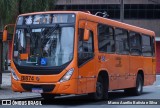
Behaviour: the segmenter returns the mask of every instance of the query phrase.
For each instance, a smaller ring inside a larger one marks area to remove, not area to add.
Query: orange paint
[[[98,32],[97,28],[98,24],[104,24],[114,28],[114,29],[119,28],[127,30],[128,32],[132,31],[140,34],[144,34],[151,37],[155,37],[155,33],[152,31],[134,26],[116,21],[92,15],[88,13],[81,12],[75,11],[51,11],[47,12],[43,12],[31,13],[20,15],[21,16],[32,15],[36,14],[57,13],[72,13],[76,14],[74,46],[73,59],[69,65],[63,70],[59,74],[49,75],[44,75],[20,74],[14,63],[12,58],[11,65],[11,66],[14,70],[16,74],[20,79],[22,75],[23,76],[32,76],[36,77],[38,76],[40,80],[38,81],[34,80],[34,81],[27,82],[21,81],[17,81],[12,78],[12,87],[13,91],[23,92],[27,91],[22,88],[21,84],[25,84],[42,85],[52,84],[55,86],[53,90],[48,93],[59,94],[77,94],[92,93],[96,91],[96,83],[99,72],[104,71],[108,74],[109,80],[109,90],[123,89],[127,88],[131,88],[135,87],[137,75],[140,71],[144,73],[144,85],[149,85],[153,84],[156,79],[155,74],[156,74],[155,67],[155,63],[156,59],[155,56],[147,57],[141,55],[137,56],[134,56],[129,53],[128,55],[124,55],[113,52],[114,53],[99,52],[98,47]],[[86,28],[85,25],[87,21],[87,29],[92,31],[93,32],[94,50],[94,54],[93,58],[83,64],[85,65],[78,66],[78,29],[81,28]],[[60,80],[70,68],[74,68],[74,70],[73,74],[69,80],[61,83]],[[21,54],[20,57],[23,61],[23,59],[27,59],[28,55],[29,54]]]

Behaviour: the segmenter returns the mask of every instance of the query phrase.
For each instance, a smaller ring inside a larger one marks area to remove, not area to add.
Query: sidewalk
[[[32,93],[28,92],[24,93],[25,92],[21,93],[17,92],[13,92],[11,89],[11,82],[10,73],[3,73],[2,76],[2,84],[0,90],[0,99],[18,99],[16,98],[20,99],[25,97],[25,98],[40,97],[40,94],[36,93]]]

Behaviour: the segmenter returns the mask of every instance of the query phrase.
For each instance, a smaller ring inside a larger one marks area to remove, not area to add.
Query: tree
[[[27,13],[32,12],[45,11],[52,10],[54,9],[54,5],[57,0],[0,0],[0,31],[2,31],[4,26],[4,25],[14,23],[16,22],[16,19],[19,14]],[[4,67],[5,56],[7,56],[7,54],[8,50],[7,45],[8,47],[7,42],[3,42],[3,58],[2,63]],[[12,32],[14,30],[12,29],[8,31]],[[2,70],[4,69],[3,67]]]
[[[5,24],[14,23],[15,23],[17,16],[20,14],[32,12],[44,11],[53,10],[54,8],[54,4],[55,4],[57,0],[0,0],[0,9],[1,7],[0,12],[0,30],[2,30],[2,29]]]

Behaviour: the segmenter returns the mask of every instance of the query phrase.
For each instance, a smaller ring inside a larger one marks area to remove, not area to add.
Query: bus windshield
[[[72,27],[66,26],[68,27],[61,27],[56,25],[55,27],[50,27],[34,28],[30,27],[24,28],[20,28],[16,29],[16,33],[14,39],[14,44],[13,59],[16,64],[24,66],[60,66],[72,60],[73,56],[73,52],[74,32],[74,27],[70,26]]]

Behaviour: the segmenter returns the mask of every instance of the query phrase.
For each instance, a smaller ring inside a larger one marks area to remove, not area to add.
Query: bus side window
[[[151,37],[149,36],[142,35],[142,52],[143,56],[152,56],[152,50]]]
[[[115,29],[115,33],[116,47],[116,53],[121,54],[129,54],[129,46],[128,35],[128,31],[126,30],[121,29],[117,28]]]
[[[114,32],[113,28],[106,25],[100,24],[98,26],[98,47],[100,52],[114,53],[115,51],[115,47],[114,36]]]
[[[141,43],[141,38],[140,34],[132,32],[130,32],[129,41],[130,39],[130,51],[131,55],[141,55],[142,51],[140,50],[142,50]]]
[[[91,30],[89,33],[89,40],[88,41],[84,41],[83,39],[84,33],[84,29],[80,28],[79,30],[78,37],[79,35],[78,48],[78,66],[79,66],[85,63],[89,60],[93,58],[94,54],[94,48],[93,37],[93,33]]]

